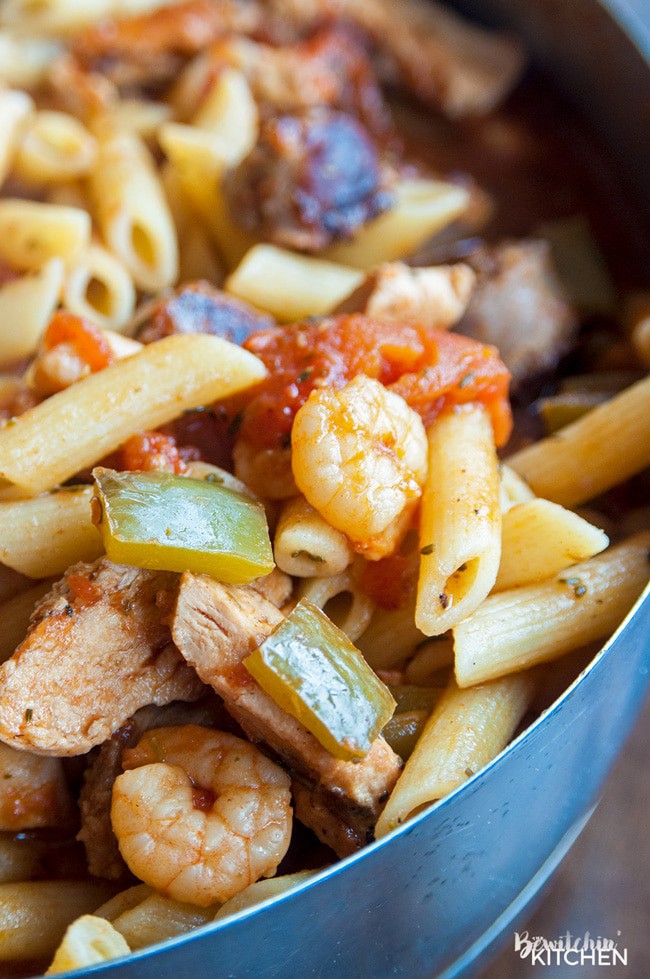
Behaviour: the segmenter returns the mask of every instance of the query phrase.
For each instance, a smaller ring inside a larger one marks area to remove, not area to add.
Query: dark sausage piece
[[[156,301],[148,307],[137,333],[137,339],[147,344],[173,334],[201,333],[214,335],[241,345],[251,333],[274,326],[273,319],[245,302],[214,288],[204,281],[185,283],[172,295]]]
[[[268,120],[262,127],[258,143],[249,155],[226,179],[225,188],[229,207],[234,219],[247,229],[276,244],[305,251],[318,251],[337,239],[351,238],[359,227],[393,205],[393,198],[371,137],[360,123],[345,113],[322,108],[317,108]]]

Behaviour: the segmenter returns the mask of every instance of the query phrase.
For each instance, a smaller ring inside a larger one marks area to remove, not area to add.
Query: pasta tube
[[[62,939],[66,928],[80,915],[90,912],[109,897],[111,885],[105,883],[58,880],[0,884],[0,931],[2,938],[0,945],[0,961],[32,960],[52,956]]]
[[[541,583],[506,591],[490,597],[470,616],[454,628],[455,669],[458,685],[467,687],[553,659],[612,633],[639,597],[648,581],[650,566],[648,559],[650,531],[637,535],[598,556],[576,565]]]
[[[34,107],[31,97],[26,92],[5,90],[0,92],[0,185],[2,185],[11,167],[16,148],[19,142],[20,136]]]
[[[69,926],[49,968],[45,975],[57,974],[94,965],[129,954],[131,949],[120,933],[105,919],[91,915],[83,915]]]
[[[8,282],[0,287],[0,364],[7,365],[15,362],[34,353],[43,334],[58,304],[59,296],[64,279],[64,265],[60,259],[53,258],[45,264],[38,273]]]
[[[494,585],[498,571],[501,549],[501,517],[497,458],[490,419],[481,405],[471,405],[462,410],[440,416],[428,430],[429,466],[421,509],[420,551],[421,559],[415,617],[416,626],[427,636],[441,634],[466,617],[482,602]]]
[[[100,123],[98,130],[99,150],[97,162],[90,179],[90,191],[102,234],[112,251],[123,261],[138,287],[154,292],[173,285],[178,277],[178,248],[175,227],[154,163],[144,143],[136,134],[113,130],[110,125]]]
[[[0,432],[0,474],[11,493],[34,496],[59,484],[116,449],[137,431],[153,429],[169,421],[188,409],[211,403],[243,389],[264,377],[265,369],[259,360],[242,348],[214,336],[192,334],[167,337],[54,395],[19,417]],[[57,432],[55,444],[43,439],[43,432]]]
[[[361,229],[352,241],[333,245],[325,251],[324,256],[335,262],[366,270],[385,262],[392,262],[411,255],[430,238],[448,225],[463,213],[469,202],[469,196],[465,188],[440,181],[420,179],[403,181],[396,187],[396,201],[394,207]]]
[[[61,489],[53,493],[31,499],[0,503],[0,561],[33,579],[60,575],[71,565],[79,561],[92,562],[104,552],[101,536],[91,519],[92,487],[79,486]]]
[[[542,580],[576,563],[587,559],[604,550],[610,544],[607,535],[575,513],[549,501],[538,498],[514,506],[502,517],[502,547],[501,560],[494,591],[500,591]]]
[[[578,506],[650,465],[650,375],[604,403],[594,408],[581,418],[548,437],[521,450],[508,459],[508,464],[527,481],[536,494],[567,507]]]
[[[48,260],[58,257],[69,263],[74,261],[89,244],[91,227],[90,214],[78,208],[19,199],[0,199],[0,256],[15,268],[29,270],[40,269]]]
[[[328,578],[306,578],[299,588],[298,599],[304,599],[318,608],[325,611],[328,616],[348,637],[352,642],[356,642],[367,626],[372,616],[373,602],[355,584],[349,572],[345,572]]]
[[[355,269],[318,258],[309,257],[270,245],[258,244],[249,250],[239,265],[226,281],[226,290],[262,309],[266,310],[283,322],[297,321],[312,315],[322,315],[328,313],[362,283],[363,275]]]
[[[6,84],[20,88],[30,88],[37,85],[43,80],[50,65],[60,52],[60,45],[56,42],[45,38],[16,36],[8,31],[0,30],[0,80]]]
[[[99,244],[93,242],[69,271],[66,277],[63,290],[63,306],[79,316],[89,319],[103,328],[118,330],[124,328],[131,318],[135,306],[136,294],[131,276],[121,261]]]
[[[214,921],[219,921],[275,897],[285,893],[314,876],[317,871],[313,870],[305,870],[294,873],[258,881],[250,885],[223,904],[214,917]]]
[[[36,604],[52,588],[52,582],[48,580],[37,584],[0,603],[0,662],[3,662],[10,657],[26,636],[31,616]]]
[[[280,516],[274,540],[274,555],[276,564],[285,572],[298,577],[331,577],[344,571],[352,561],[354,555],[345,535],[329,525],[320,515],[303,497],[296,497],[285,505]]]
[[[14,170],[18,177],[32,183],[69,182],[88,175],[95,162],[97,154],[97,141],[80,121],[68,113],[44,110],[37,112],[28,124],[17,151],[14,162]]]
[[[534,691],[533,681],[528,675],[507,678],[465,690],[459,689],[453,681],[435,706],[375,828],[376,838],[382,837],[433,802],[444,797],[481,769],[507,745],[525,713]]]
[[[126,909],[112,920],[112,925],[115,930],[128,944],[133,951],[193,930],[207,923],[213,919],[218,906],[200,907],[180,902],[156,893],[150,893],[132,907]],[[102,914],[101,908],[98,914]]]

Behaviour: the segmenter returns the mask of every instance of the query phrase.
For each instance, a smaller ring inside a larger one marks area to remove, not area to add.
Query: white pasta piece
[[[105,123],[98,125],[99,154],[97,164],[90,177],[90,191],[103,237],[113,252],[125,265],[139,288],[155,292],[175,284],[178,274],[178,247],[174,223],[153,160],[141,139],[135,135],[117,130]]]
[[[35,496],[59,484],[116,449],[137,431],[157,428],[189,409],[208,404],[247,387],[265,377],[265,367],[252,354],[217,337],[196,334],[167,337],[59,392],[18,417],[13,424],[0,431],[0,469],[5,493]],[[43,431],[57,431],[56,444],[43,439]]]
[[[23,131],[34,108],[33,102],[30,96],[23,91],[0,90],[0,186],[2,185],[9,172]]]
[[[429,469],[422,502],[420,532],[421,559],[415,619],[416,625],[426,635],[441,635],[476,609],[494,586],[499,566],[501,547],[501,516],[497,459],[492,428],[488,414],[482,406],[474,405],[441,415],[428,429]]]
[[[509,466],[503,463],[500,466],[501,479],[500,482],[500,491],[501,507],[504,514],[515,505],[535,499],[535,494],[521,477]]]
[[[60,259],[52,259],[43,265],[42,269],[34,275],[19,278],[6,283],[0,287],[0,364],[10,364],[34,353],[52,315],[58,306],[59,298],[64,279],[64,265]]]
[[[50,65],[62,50],[58,43],[47,38],[31,37],[19,37],[6,30],[0,30],[0,81],[18,88],[28,88],[36,86],[43,80]]]
[[[93,915],[83,915],[69,926],[49,968],[45,975],[58,974],[99,964],[129,954],[131,950],[122,935],[106,919]]]
[[[324,257],[336,262],[362,269],[369,269],[384,262],[391,262],[408,257],[434,235],[442,230],[463,213],[469,202],[469,195],[465,189],[457,185],[433,180],[403,180],[396,188],[396,200],[393,208],[360,229],[352,241],[335,244],[324,251]]]
[[[91,502],[93,491],[92,486],[76,486],[27,500],[0,502],[0,561],[33,579],[61,575],[71,565],[80,561],[92,562],[103,553],[102,538],[91,519]]]
[[[156,893],[150,893],[132,907],[126,909],[112,920],[112,926],[123,938],[133,951],[191,931],[213,920],[218,905],[203,907],[180,902]]]
[[[543,580],[572,565],[592,557],[605,549],[609,543],[607,535],[575,513],[549,501],[537,498],[516,505],[507,511],[502,517],[502,537],[501,560],[494,591],[500,591]]]
[[[173,109],[167,103],[135,98],[117,99],[104,110],[104,117],[107,124],[117,130],[122,130],[136,135],[148,141],[154,139],[160,127],[171,119]]]
[[[245,76],[242,72],[231,68],[226,68],[218,76],[191,121],[192,125],[206,131],[212,136],[214,149],[226,165],[233,167],[243,160],[256,144],[259,130],[259,114],[257,105]]]
[[[132,278],[123,263],[103,246],[93,242],[67,272],[63,290],[62,305],[70,311],[95,323],[101,327],[116,330],[124,329],[132,316],[135,307],[136,293]]]
[[[78,119],[67,113],[41,109],[28,123],[17,150],[13,165],[14,171],[19,178],[27,182],[36,184],[74,181],[88,175],[95,163],[97,155],[97,143],[95,138]]]
[[[418,648],[415,654],[406,667],[404,672],[405,682],[417,685],[429,685],[433,677],[440,671],[453,665],[453,642],[450,636],[443,636],[430,640]]]
[[[362,282],[363,275],[355,269],[318,258],[306,256],[270,245],[258,244],[249,250],[239,265],[226,281],[225,286],[227,291],[269,312],[279,320],[285,322],[297,321],[312,315],[322,315],[328,313]]]
[[[576,565],[543,582],[502,592],[488,598],[477,610],[454,628],[455,669],[457,682],[464,687],[479,683],[553,659],[611,634],[628,612],[647,584],[650,571],[648,556],[650,533],[645,531],[585,562]]]
[[[507,678],[466,690],[459,690],[453,680],[435,707],[375,827],[375,836],[379,839],[436,800],[444,797],[481,769],[506,746],[524,715],[534,691],[534,683],[528,675]]]
[[[0,199],[0,256],[17,269],[38,270],[51,258],[61,258],[68,264],[75,261],[90,242],[91,220],[87,212],[78,208],[18,199]]]
[[[0,13],[0,26],[6,26],[18,32],[29,35],[64,36],[72,33],[104,17],[126,17],[144,14],[177,2],[179,0],[4,0]]]
[[[51,957],[63,938],[65,930],[80,915],[91,912],[108,897],[112,888],[106,883],[58,880],[9,883],[0,884],[0,931],[2,935],[0,946],[0,961],[11,962]]]
[[[344,571],[353,560],[353,553],[345,535],[338,531],[326,522],[314,508],[302,497],[297,497],[286,504],[281,513],[275,535],[274,544],[274,555],[277,566],[286,573],[299,577],[331,577]]]
[[[250,885],[238,894],[224,903],[214,916],[214,920],[218,921],[255,906],[269,899],[274,898],[291,890],[314,876],[317,871],[307,870],[258,881]]]
[[[374,670],[388,670],[400,667],[419,644],[425,641],[426,637],[415,625],[415,594],[411,599],[395,610],[376,608],[367,627],[355,642]]]
[[[305,579],[299,587],[298,600],[303,598],[324,611],[347,636],[354,643],[367,627],[372,615],[374,605],[371,599],[360,590],[348,571],[329,578],[315,578]]]
[[[568,507],[578,506],[626,479],[650,465],[650,375],[550,436],[521,450],[508,458],[508,464],[525,479],[536,494]]]

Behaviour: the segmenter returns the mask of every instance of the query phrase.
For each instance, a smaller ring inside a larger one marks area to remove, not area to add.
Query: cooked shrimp
[[[63,827],[74,825],[74,804],[67,785],[61,759],[52,757],[41,757],[0,743],[0,831],[17,831],[45,827]]]
[[[401,397],[375,380],[360,374],[338,392],[323,388],[315,390],[296,415],[292,431],[292,467],[296,484],[308,501],[332,526],[346,534],[355,550],[374,561],[392,552],[405,532],[421,492],[427,469],[427,442],[423,422]]]
[[[135,748],[123,751],[124,772],[114,784],[110,819],[124,860],[135,875],[160,892],[177,900],[202,906],[225,901],[257,880],[274,874],[289,845],[292,825],[289,775],[249,743],[225,733],[193,725],[155,729],[146,733]]]

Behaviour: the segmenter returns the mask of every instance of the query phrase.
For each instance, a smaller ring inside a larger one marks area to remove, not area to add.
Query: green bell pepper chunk
[[[212,481],[199,480],[161,472],[118,472],[97,467],[93,472],[95,483],[94,515],[102,533],[106,554],[114,562],[155,570],[204,573],[227,583],[244,584],[269,573],[274,565],[264,508],[250,497]]]
[[[436,703],[442,694],[443,688],[432,688],[398,684],[388,687],[396,702],[396,710],[382,730],[382,735],[394,751],[405,761],[409,758]]]
[[[280,707],[300,721],[333,756],[346,760],[358,760],[364,757],[395,709],[395,702],[389,690],[368,665],[359,651],[322,611],[307,601],[302,599],[291,613],[244,663],[249,672]]]

